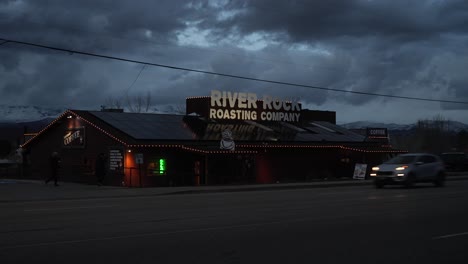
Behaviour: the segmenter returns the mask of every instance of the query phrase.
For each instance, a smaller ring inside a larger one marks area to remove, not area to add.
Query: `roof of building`
[[[199,116],[166,114],[109,112],[97,111],[68,110],[37,135],[38,136],[54,124],[58,120],[68,115],[72,115],[82,119],[90,125],[125,145],[155,146],[159,144],[178,144],[185,146],[213,145],[221,140],[221,133],[226,129],[231,130],[233,139],[237,144],[266,143],[270,144],[303,146],[310,145],[331,145],[340,146],[344,144],[365,145],[365,137],[337,125],[324,121],[310,121],[303,124],[276,122],[217,120],[207,119]],[[25,146],[37,136],[24,144]]]
[[[132,113],[100,112],[98,111],[91,111],[90,113],[103,121],[125,133],[131,137],[137,140],[193,140],[193,133],[188,129],[183,120],[184,115],[160,114]]]
[[[294,142],[321,142],[325,141],[334,142],[363,142],[365,137],[333,124],[324,121],[310,122],[301,126],[301,125],[282,122],[269,122],[247,121],[238,120],[234,121],[220,120],[210,120],[197,116],[191,116],[163,114],[131,113],[103,112],[94,111],[87,112],[136,140],[201,140],[205,141],[214,140],[219,141],[221,138],[221,132],[226,129],[231,129],[234,141],[271,141]]]

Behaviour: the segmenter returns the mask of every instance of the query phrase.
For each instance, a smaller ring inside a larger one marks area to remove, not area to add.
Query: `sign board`
[[[63,147],[70,148],[74,148],[78,147],[79,148],[83,148],[85,145],[85,128],[83,127],[79,127],[77,128],[67,129],[64,134],[62,143]]]
[[[109,152],[109,170],[110,170],[114,171],[123,169],[123,158],[124,158],[122,149],[110,149]]]
[[[367,165],[368,164],[364,164],[356,163],[354,172],[353,179],[364,180],[366,175]]]
[[[145,163],[143,161],[143,153],[135,153],[135,160],[136,164],[141,164]]]
[[[150,174],[148,175],[155,176],[166,175],[167,171],[167,162],[166,158],[161,158],[149,157],[148,159],[147,157],[148,167]]]
[[[166,159],[161,158],[160,160],[159,158],[159,174],[162,175],[166,174]]]
[[[232,132],[228,129],[227,129],[222,132],[222,138],[220,142],[220,149],[225,150],[235,151],[235,143],[233,139]]]
[[[367,128],[366,134],[368,136],[366,137],[387,138],[388,136],[387,128]]]
[[[207,125],[202,138],[208,140],[215,140],[219,139],[219,135],[226,130],[230,130],[237,140],[251,140],[252,136],[256,134],[259,127],[252,125],[244,123],[238,124],[230,124],[212,123],[207,124]]]
[[[209,119],[216,119],[238,120],[265,121],[292,122],[300,122],[301,104],[296,100],[285,100],[281,98],[264,95],[260,101],[255,93],[247,93],[212,90],[210,100]]]

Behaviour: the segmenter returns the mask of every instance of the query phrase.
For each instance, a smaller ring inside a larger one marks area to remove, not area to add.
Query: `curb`
[[[318,182],[297,184],[297,183],[274,185],[261,185],[251,186],[247,185],[243,186],[229,186],[198,189],[195,187],[188,187],[192,189],[180,190],[171,190],[167,189],[167,191],[159,189],[156,186],[154,192],[149,191],[146,193],[120,194],[116,193],[99,196],[96,195],[84,196],[66,197],[56,197],[32,199],[0,200],[0,203],[9,203],[47,201],[72,200],[106,199],[128,198],[165,196],[175,195],[213,193],[218,193],[229,192],[233,193],[238,192],[261,191],[291,190],[296,189],[305,189],[324,188],[339,187],[362,186],[368,186],[373,184],[373,180],[343,181]],[[36,181],[30,180],[24,180],[4,179],[1,181],[7,181],[7,184],[13,184],[10,182],[16,182],[21,184],[30,183],[36,183]],[[448,176],[446,181],[455,181],[468,180],[468,176]],[[132,188],[131,190],[138,192],[139,188]],[[121,190],[126,190],[123,186]],[[147,190],[149,189],[143,188],[141,190]],[[119,187],[113,190],[119,190]]]
[[[165,196],[176,195],[193,194],[212,193],[235,192],[264,191],[284,190],[301,189],[326,188],[335,187],[360,186],[370,185],[371,181],[350,182],[342,182],[338,181],[326,182],[320,182],[305,184],[292,184],[270,185],[262,185],[247,187],[248,185],[240,187],[217,188],[215,189],[195,189],[176,191],[161,192],[134,194],[112,194],[100,196],[93,195],[89,196],[73,197],[55,197],[47,198],[29,199],[7,200],[0,200],[0,204],[5,203],[37,202],[44,201],[76,200],[103,199],[131,198],[142,197],[148,197]],[[35,181],[25,181],[21,183],[35,183]],[[131,188],[134,190],[139,190],[139,188]]]
[[[337,182],[322,183],[316,184],[289,185],[285,184],[280,186],[264,186],[242,187],[237,187],[219,189],[189,190],[172,192],[161,194],[159,195],[168,195],[191,194],[208,193],[231,192],[236,192],[259,191],[287,190],[296,189],[308,189],[319,188],[342,187],[353,186],[370,185],[373,183],[369,181],[355,182],[341,182],[337,181]]]
[[[240,188],[228,188],[208,190],[189,190],[173,192],[158,194],[159,195],[168,195],[191,194],[209,193],[232,192],[262,191],[286,190],[299,189],[327,188],[336,187],[362,186],[372,185],[374,181],[370,179],[368,180],[363,180],[352,182],[342,182],[336,181],[323,183],[321,182],[313,184],[288,185],[286,184],[279,186],[260,186]],[[468,177],[461,177],[447,177],[446,181],[455,181],[468,180]]]

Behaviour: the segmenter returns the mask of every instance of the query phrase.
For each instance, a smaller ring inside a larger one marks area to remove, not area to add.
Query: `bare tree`
[[[130,112],[138,113],[145,112],[150,112],[152,105],[152,100],[151,93],[149,92],[144,96],[140,94],[139,95],[131,96],[127,95],[126,98],[127,107]]]
[[[115,97],[109,96],[105,101],[104,108],[108,108],[121,109],[123,105],[122,102],[122,97]]]
[[[179,105],[175,105],[174,109],[175,113],[180,114],[181,114],[185,115],[186,113],[186,106],[182,104],[177,104]]]
[[[127,105],[128,109],[130,112],[139,113],[141,112],[142,104],[141,96],[131,96],[127,95],[126,98]]]
[[[151,103],[151,93],[148,91],[145,98],[145,112],[149,112],[150,111]]]
[[[451,137],[449,127],[450,121],[440,115],[436,115],[432,120],[419,120],[417,124],[416,131],[415,135],[413,137],[415,145],[414,147],[416,151],[421,151],[435,153],[440,153],[449,150],[451,147]]]

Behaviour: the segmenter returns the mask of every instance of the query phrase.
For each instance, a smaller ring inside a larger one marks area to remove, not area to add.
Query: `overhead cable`
[[[64,52],[71,54],[77,54],[101,58],[119,61],[129,62],[139,64],[178,70],[225,77],[267,83],[289,86],[336,92],[355,94],[362,95],[384,97],[392,98],[413,100],[434,102],[445,103],[468,104],[466,101],[459,101],[440,99],[436,99],[416,97],[394,95],[355,91],[346,90],[323,87],[303,84],[271,80],[224,73],[223,73],[187,68],[156,63],[148,62],[120,57],[99,54],[68,49],[33,43],[14,40],[0,38],[0,41],[2,41],[24,45],[41,48]]]

